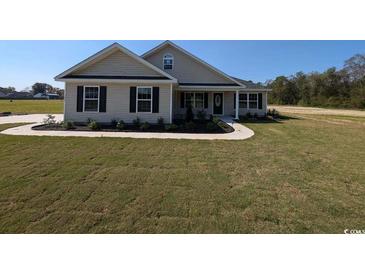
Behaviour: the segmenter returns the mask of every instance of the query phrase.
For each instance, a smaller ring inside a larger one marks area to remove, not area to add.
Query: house
[[[33,97],[32,93],[25,91],[22,91],[18,92],[14,92],[7,94],[6,98],[9,99],[29,99],[33,98]]]
[[[84,122],[90,119],[103,123],[107,123],[114,119],[130,123],[138,117],[142,121],[156,123],[158,118],[162,117],[166,123],[172,123],[174,119],[184,117],[188,106],[192,106],[194,112],[205,111],[208,117],[212,115],[218,116],[231,115],[236,118],[247,113],[265,116],[267,109],[267,93],[270,89],[236,78],[232,77],[203,61],[170,41],[166,41],[141,56],[135,54],[119,44],[115,43],[88,58],[55,77],[55,80],[65,82],[64,109],[64,119],[76,122]]]
[[[33,98],[38,99],[47,99],[51,100],[55,99],[59,99],[61,97],[57,94],[53,93],[45,93],[47,94],[42,93],[38,93],[34,95]]]

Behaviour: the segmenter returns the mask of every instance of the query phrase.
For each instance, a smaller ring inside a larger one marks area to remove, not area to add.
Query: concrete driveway
[[[160,133],[138,132],[104,132],[92,131],[88,132],[82,131],[42,131],[30,129],[35,125],[41,124],[46,117],[44,114],[34,114],[32,115],[11,116],[5,117],[0,117],[0,124],[11,123],[33,123],[35,124],[26,125],[7,129],[1,132],[0,134],[30,136],[51,136],[74,137],[119,137],[124,138],[169,139],[180,139],[203,140],[242,140],[247,139],[253,136],[254,132],[250,129],[238,123],[234,122],[231,117],[222,117],[221,119],[235,129],[235,131],[231,133],[219,134],[198,134],[176,133]],[[64,115],[55,115],[57,121],[62,121]]]

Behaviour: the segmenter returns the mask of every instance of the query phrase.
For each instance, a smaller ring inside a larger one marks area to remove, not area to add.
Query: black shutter
[[[262,109],[262,103],[263,105],[262,98],[262,93],[258,93],[258,108],[261,109]]]
[[[153,87],[152,102],[153,102],[152,111],[154,113],[158,113],[159,111],[159,87]]]
[[[234,92],[234,104],[233,109],[236,109],[236,95]]]
[[[77,112],[83,112],[83,97],[84,87],[82,86],[78,86],[77,89]]]
[[[106,99],[107,93],[106,95],[107,89],[107,87],[105,86],[101,86],[100,89],[99,107],[99,112],[106,112]]]
[[[130,87],[130,111],[131,113],[135,113],[136,111],[136,87]]]
[[[185,106],[185,96],[184,92],[181,92],[180,95],[180,108],[184,108]]]
[[[206,93],[208,92],[204,93],[204,108],[207,109],[208,107],[208,93]]]

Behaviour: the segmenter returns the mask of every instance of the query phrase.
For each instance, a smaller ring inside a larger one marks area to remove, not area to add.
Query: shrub
[[[206,112],[203,110],[199,111],[198,110],[197,117],[200,123],[201,121],[201,123],[205,122],[206,118]]]
[[[209,120],[209,121],[213,121],[214,116],[211,114],[210,113]]]
[[[56,120],[54,115],[49,114],[48,113],[47,118],[46,117],[43,121],[44,124],[49,125],[54,125],[56,124]]]
[[[94,131],[100,130],[100,125],[95,121],[91,121],[88,125],[89,128]]]
[[[150,124],[148,122],[144,122],[140,127],[141,130],[144,131],[149,129],[150,128]]]
[[[274,118],[278,118],[280,116],[279,112],[275,109],[274,108],[271,112],[271,116]]]
[[[218,124],[220,120],[218,117],[213,117],[212,122],[216,124]]]
[[[258,119],[258,114],[256,113],[254,113],[253,117],[254,119]]]
[[[116,128],[116,127],[118,123],[116,119],[113,119],[112,118],[111,123],[112,128]]]
[[[251,119],[252,117],[251,113],[249,112],[247,112],[246,117],[247,119]]]
[[[162,127],[164,126],[164,121],[163,117],[159,117],[157,120],[157,124]]]
[[[194,114],[191,106],[188,106],[187,110],[186,108],[186,113],[185,118],[186,122],[189,122],[194,120]]]
[[[133,124],[137,127],[141,126],[140,125],[140,120],[137,116],[137,118],[133,120]]]
[[[196,128],[196,124],[192,121],[188,122],[185,123],[185,128],[189,130],[192,130]]]
[[[216,123],[210,122],[208,122],[206,126],[206,129],[209,131],[214,131],[218,127]]]
[[[168,131],[174,131],[178,129],[178,126],[175,124],[168,124],[170,125],[165,125],[165,130]]]
[[[123,130],[125,128],[125,124],[123,120],[121,120],[117,123],[116,128],[119,130]]]
[[[63,124],[63,128],[68,129],[66,130],[74,129],[74,125],[73,121],[64,121]]]

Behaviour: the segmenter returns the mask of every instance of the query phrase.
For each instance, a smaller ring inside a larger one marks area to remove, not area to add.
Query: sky
[[[321,72],[331,67],[341,68],[345,60],[358,53],[365,54],[365,41],[188,41],[181,40],[173,42],[217,68],[232,76],[256,82],[263,82],[281,75],[289,76],[299,71],[308,72],[317,71]],[[64,88],[64,84],[53,79],[57,75],[93,54],[115,42],[119,43],[135,53],[140,55],[164,41],[114,41],[0,41],[0,87],[14,86],[19,91],[31,86],[36,82],[44,82],[56,87]]]

